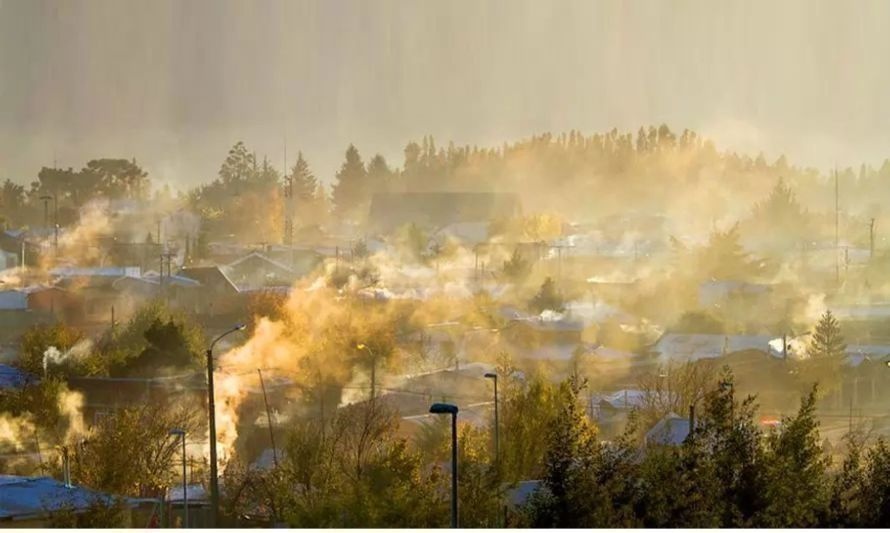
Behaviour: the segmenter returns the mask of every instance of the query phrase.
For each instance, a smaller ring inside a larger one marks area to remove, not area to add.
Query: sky
[[[405,143],[431,133],[437,142],[496,146],[541,132],[636,130],[642,125],[666,123],[674,130],[693,129],[712,137],[718,146],[773,158],[785,153],[792,162],[815,167],[879,165],[890,153],[890,1],[594,1],[330,0],[326,1],[0,0],[0,179],[31,182],[42,165],[81,168],[89,158],[134,157],[156,179],[182,188],[213,179],[229,147],[240,140],[279,167],[302,151],[319,178],[331,182],[348,143],[355,143],[366,160],[377,151],[401,166]]]

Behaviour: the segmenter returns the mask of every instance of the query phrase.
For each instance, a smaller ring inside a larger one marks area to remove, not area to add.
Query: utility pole
[[[257,369],[263,394],[263,396],[269,427],[270,438],[273,454],[273,460],[276,467],[278,467],[278,460],[271,415],[264,381],[261,369]]]
[[[870,249],[869,261],[873,260],[874,253],[875,239],[875,218],[871,218],[869,226],[869,232],[870,246],[869,251]]]
[[[836,284],[839,285],[840,266],[839,263],[839,183],[837,170],[836,167],[834,171],[835,177],[835,246],[836,279]]]
[[[54,246],[58,251],[58,236],[59,230],[58,211],[58,207],[57,196],[54,192],[53,196],[54,210]]]

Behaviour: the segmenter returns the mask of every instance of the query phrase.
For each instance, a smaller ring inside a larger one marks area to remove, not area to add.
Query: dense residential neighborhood
[[[886,98],[890,8],[879,3],[581,2],[230,1],[196,2],[0,0],[0,491],[0,528],[779,528],[890,527],[890,182]]]

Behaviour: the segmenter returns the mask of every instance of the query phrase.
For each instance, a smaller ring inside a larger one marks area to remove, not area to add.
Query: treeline
[[[781,178],[790,191],[796,191],[801,203],[813,212],[833,209],[833,183],[814,169],[792,166],[783,155],[770,163],[762,154],[754,157],[716,149],[715,143],[687,129],[677,133],[663,125],[641,128],[635,133],[615,130],[586,136],[576,131],[555,135],[546,133],[497,147],[438,145],[431,136],[406,144],[401,166],[391,164],[381,154],[363,156],[357,147],[350,145],[328,191],[314,175],[301,153],[294,167],[282,172],[238,141],[227,154],[214,181],[198,186],[187,195],[191,206],[201,211],[214,236],[240,235],[246,222],[259,227],[252,240],[275,242],[305,226],[324,225],[332,213],[339,220],[362,222],[373,193],[387,191],[498,191],[519,193],[528,212],[556,212],[579,219],[631,212],[668,214],[708,226],[727,216],[739,219],[750,214],[752,205],[763,200]],[[39,196],[56,194],[63,203],[75,206],[95,195],[146,199],[151,184],[149,176],[133,162],[121,159],[91,160],[81,171],[43,168],[29,190],[8,180],[0,189],[0,204],[8,221],[23,223],[13,206],[39,206]],[[877,216],[890,184],[890,159],[877,169],[864,165],[840,170],[838,179],[845,210],[865,216]]]

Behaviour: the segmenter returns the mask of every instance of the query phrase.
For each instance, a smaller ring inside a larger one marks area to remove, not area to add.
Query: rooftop
[[[0,475],[0,520],[19,520],[39,517],[62,510],[72,509],[76,511],[83,511],[95,502],[110,503],[114,497],[81,487],[74,486],[68,487],[62,482],[49,477],[28,477],[9,475]]]

